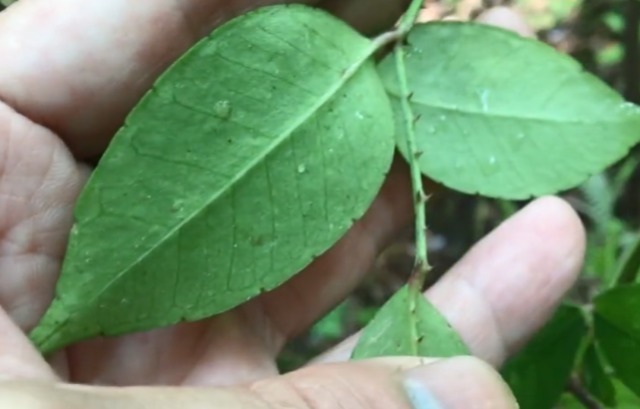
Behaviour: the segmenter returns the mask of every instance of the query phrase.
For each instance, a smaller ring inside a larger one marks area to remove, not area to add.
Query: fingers
[[[222,389],[210,388],[197,389],[181,388],[105,388],[70,386],[51,387],[46,385],[13,383],[0,386],[0,407],[27,409],[47,407],[63,407],[67,409],[96,409],[100,408],[139,409],[147,408],[162,409],[199,409],[204,407],[234,409],[298,408],[315,409],[437,409],[469,409],[480,408],[511,409],[517,407],[513,397],[497,374],[486,365],[472,358],[458,358],[427,363],[415,358],[396,359],[320,366],[308,368],[283,377],[276,377],[252,384],[245,388]]]
[[[547,321],[554,311],[561,299],[574,283],[582,266],[585,247],[585,236],[582,224],[577,215],[567,203],[557,198],[550,197],[537,200],[501,226],[486,239],[473,248],[428,294],[429,298],[459,330],[475,354],[496,365],[500,364]]]
[[[87,2],[80,6],[76,0],[49,1],[22,1],[0,15],[0,58],[3,62],[3,69],[0,73],[0,98],[28,117],[61,135],[72,149],[84,157],[97,154],[105,147],[108,139],[118,128],[126,114],[161,72],[176,58],[215,24],[249,6],[249,0],[228,1],[148,0],[134,2],[122,0]]]
[[[20,329],[11,320],[4,310],[0,307],[0,382],[11,380],[28,380],[53,381],[57,379],[47,364],[36,350],[32,346],[29,341]],[[0,404],[0,407],[14,408],[12,407],[21,408],[20,406],[4,406]]]
[[[283,402],[283,407],[373,409],[433,409],[516,408],[515,400],[502,380],[489,366],[476,359],[464,357],[438,361],[424,364],[417,358],[388,359],[359,363],[314,366],[295,372],[283,377],[265,380],[254,384],[250,389],[267,402]]]
[[[497,6],[489,9],[482,13],[477,19],[478,22],[503,28],[512,31],[521,35],[521,36],[535,38],[536,34],[527,23],[524,17],[512,8],[501,6]]]
[[[0,59],[2,66],[0,73],[0,98],[29,118],[49,128],[61,136],[79,157],[86,158],[100,153],[134,104],[150,87],[160,73],[192,44],[210,32],[213,27],[244,11],[262,5],[277,3],[279,0],[148,0],[138,1],[118,0],[86,2],[79,6],[76,0],[60,0],[55,2],[33,0],[18,3],[0,15]],[[368,8],[367,13],[378,25],[380,20],[375,17],[376,12],[387,13],[386,9]],[[312,4],[318,0],[300,0],[301,3]]]
[[[548,319],[563,296],[575,281],[582,264],[585,244],[584,230],[580,220],[570,206],[560,199],[550,197],[537,200],[500,226],[480,242],[437,283],[427,293],[427,297],[442,313],[460,334],[475,355],[497,366],[533,334]],[[353,337],[318,359],[322,361],[347,360],[358,338]]]
[[[0,104],[0,186],[0,303],[22,329],[31,329],[44,312],[49,303],[72,221],[72,209],[77,195],[87,176],[85,171],[77,165],[74,159],[58,138],[46,129],[17,114],[4,104]]]

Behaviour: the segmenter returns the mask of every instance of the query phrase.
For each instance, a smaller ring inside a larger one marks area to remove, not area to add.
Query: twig
[[[423,0],[413,0],[404,16],[401,20],[397,30],[398,40],[394,49],[396,68],[401,97],[401,106],[404,119],[404,127],[405,141],[407,146],[412,186],[415,220],[415,243],[416,249],[414,269],[410,281],[410,286],[415,290],[414,294],[419,294],[423,287],[430,268],[427,257],[426,218],[426,196],[423,188],[421,172],[417,161],[422,153],[418,151],[415,133],[415,125],[418,118],[414,115],[411,105],[411,93],[406,75],[405,52],[402,42],[415,24],[423,5]]]
[[[604,409],[600,403],[585,389],[579,380],[576,376],[572,376],[570,380],[567,385],[567,389],[585,408],[590,409]]]
[[[403,35],[406,36],[415,24],[424,6],[424,0],[412,0],[410,5],[406,12],[403,16],[398,27],[398,31]]]

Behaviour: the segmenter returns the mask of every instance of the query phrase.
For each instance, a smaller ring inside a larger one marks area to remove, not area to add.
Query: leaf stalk
[[[418,18],[420,13],[424,6],[424,0],[412,0],[409,7],[403,16],[399,24],[397,31],[402,34],[403,37],[406,36],[413,27]]]

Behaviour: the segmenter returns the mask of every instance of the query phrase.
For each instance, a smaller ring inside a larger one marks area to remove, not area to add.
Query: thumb
[[[49,366],[32,345],[24,333],[20,329],[10,318],[4,309],[0,306],[0,381],[11,379],[24,379],[46,381],[54,381],[56,377]],[[5,407],[0,404],[0,408]]]
[[[499,27],[512,31],[525,37],[535,38],[536,36],[534,31],[527,22],[524,16],[512,8],[504,6],[497,6],[487,10],[477,17],[476,21],[482,23]]]
[[[276,409],[289,408],[312,409],[469,409],[480,408],[511,409],[517,407],[514,399],[499,376],[487,365],[469,356],[425,363],[420,358],[401,358],[312,366],[287,375],[260,381],[244,387],[224,388],[169,388],[157,387],[109,388],[66,385],[58,386],[48,386],[41,384],[0,384],[0,407],[19,409],[52,408],[79,409],[117,408],[122,409],[191,409],[214,408],[237,409]]]

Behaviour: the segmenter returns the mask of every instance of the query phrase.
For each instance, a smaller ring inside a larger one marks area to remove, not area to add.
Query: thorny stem
[[[427,275],[431,268],[428,262],[427,255],[426,216],[426,197],[423,187],[421,173],[418,162],[421,153],[417,146],[415,132],[415,124],[419,118],[414,115],[410,101],[411,95],[406,74],[405,57],[405,52],[402,42],[414,25],[423,6],[423,0],[413,0],[401,21],[397,30],[398,38],[394,50],[397,74],[401,97],[401,106],[404,119],[404,131],[411,177],[415,218],[415,246],[416,250],[414,267],[410,281],[410,285],[416,294],[420,293],[426,280]]]

